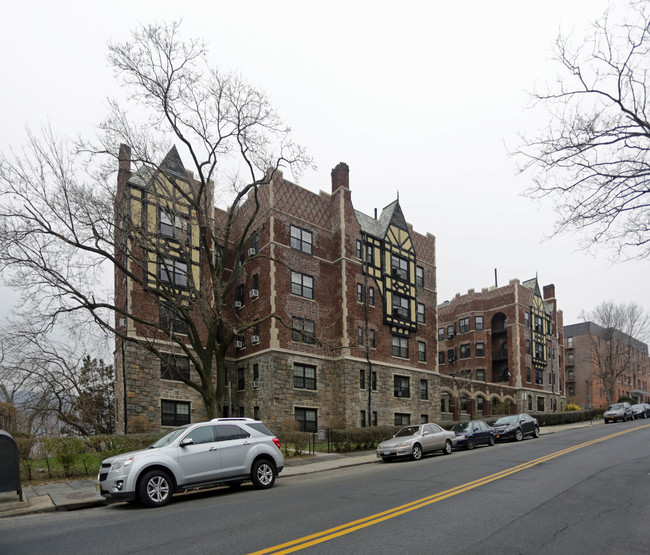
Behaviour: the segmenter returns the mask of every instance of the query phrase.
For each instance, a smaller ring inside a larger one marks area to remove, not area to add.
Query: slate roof
[[[396,200],[383,209],[380,217],[376,219],[365,214],[359,211],[355,210],[355,214],[362,231],[369,235],[373,236],[380,239],[384,238],[391,223],[400,228],[408,231],[408,227],[398,200]]]
[[[148,188],[152,181],[157,171],[187,181],[188,176],[176,147],[173,145],[157,169],[147,166],[140,167],[129,179],[128,184],[144,189]]]

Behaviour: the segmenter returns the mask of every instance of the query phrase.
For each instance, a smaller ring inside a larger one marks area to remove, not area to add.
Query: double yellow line
[[[522,471],[561,456],[586,447],[648,427],[650,424],[625,430],[567,448],[485,477],[417,500],[370,516],[272,547],[257,551],[249,555],[257,555],[270,554],[279,555],[291,553],[348,534],[361,529],[393,518],[443,500]]]

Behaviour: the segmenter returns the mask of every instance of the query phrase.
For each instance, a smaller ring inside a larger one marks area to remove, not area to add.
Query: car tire
[[[647,415],[644,411],[643,415],[643,419],[646,419],[647,417]]]
[[[538,426],[535,426],[534,428],[533,437],[535,438],[539,438],[540,434],[540,430]]]
[[[608,420],[605,419],[604,422],[604,424],[608,424],[609,423]]]
[[[386,463],[388,463],[392,461],[393,460],[389,457],[381,457],[382,461]]]
[[[255,488],[258,489],[267,489],[273,487],[276,477],[276,469],[274,464],[267,459],[262,459],[255,461],[251,471],[251,479]]]
[[[446,440],[444,448],[443,447],[442,452],[444,455],[448,455],[451,454],[453,448],[452,444],[450,440]]]
[[[496,442],[496,440],[494,436],[492,435],[489,436],[488,445],[490,446],[494,446]]]
[[[413,460],[417,461],[421,459],[422,459],[423,454],[421,445],[417,443],[413,446],[411,457]]]
[[[166,505],[170,502],[173,492],[173,488],[171,480],[168,474],[161,470],[153,470],[144,474],[140,480],[137,488],[138,498],[140,503],[148,507],[160,507]]]
[[[520,428],[517,428],[514,435],[514,440],[518,442],[522,440],[523,438],[523,434]]]
[[[472,438],[468,438],[466,442],[466,448],[467,450],[471,450],[474,449],[475,445],[475,440]]]

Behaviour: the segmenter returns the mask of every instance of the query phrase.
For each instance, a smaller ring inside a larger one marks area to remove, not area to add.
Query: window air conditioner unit
[[[251,289],[249,293],[250,297],[253,298],[258,298],[259,296],[259,290],[257,289]]]
[[[239,349],[243,348],[243,341],[235,341],[235,348]]]
[[[448,336],[447,334],[448,339],[452,339],[454,336],[454,332],[448,332]]]
[[[251,342],[254,344],[256,344],[260,342],[260,339],[258,335],[252,335],[251,338]]]
[[[235,301],[235,308],[241,308],[242,306],[242,302],[238,300],[239,301]]]
[[[119,326],[121,327],[125,327],[126,323],[126,322],[125,318],[120,318],[119,321]]]
[[[251,256],[255,255],[256,253],[256,249],[253,247],[252,247],[248,249],[248,255]]]
[[[253,388],[259,388],[260,384],[260,381],[258,380],[253,380],[252,385]]]

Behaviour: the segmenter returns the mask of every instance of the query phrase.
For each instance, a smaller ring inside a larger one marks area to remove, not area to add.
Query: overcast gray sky
[[[3,29],[0,40],[4,84],[0,89],[0,150],[19,147],[25,141],[25,127],[36,129],[48,120],[56,131],[64,135],[90,134],[106,113],[106,97],[115,95],[115,84],[105,58],[107,40],[125,40],[137,24],[183,19],[183,35],[204,37],[209,43],[212,63],[224,69],[239,70],[248,81],[265,91],[283,118],[292,126],[295,140],[308,149],[319,169],[304,174],[299,184],[313,191],[330,190],[330,171],[340,160],[350,165],[350,186],[355,207],[368,214],[391,203],[398,193],[406,219],[420,232],[436,235],[439,303],[467,290],[493,286],[496,267],[500,286],[515,278],[525,280],[538,275],[542,285],[554,282],[566,325],[578,321],[579,314],[604,300],[635,301],[650,311],[649,261],[610,264],[604,252],[588,253],[580,249],[577,237],[565,236],[543,241],[552,231],[554,215],[550,204],[538,205],[520,195],[533,176],[516,174],[516,161],[506,154],[519,143],[517,132],[533,132],[545,123],[545,113],[529,109],[527,93],[536,83],[554,79],[557,68],[550,60],[552,44],[560,28],[579,34],[607,7],[603,0],[524,2],[292,2],[199,2],[114,0],[110,2],[24,0],[3,5]]]

